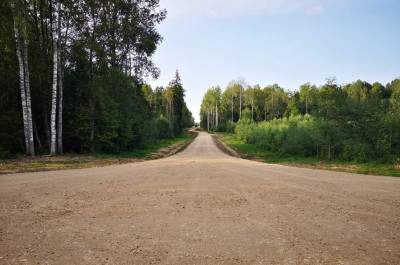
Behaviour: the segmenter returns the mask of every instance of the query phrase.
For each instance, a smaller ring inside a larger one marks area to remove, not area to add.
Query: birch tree
[[[60,27],[59,19],[60,5],[60,1],[55,0],[52,5],[52,33],[53,43],[52,41],[53,49],[53,62],[52,85],[51,111],[50,126],[51,136],[50,151],[50,155],[54,155],[57,151],[56,146],[57,135],[56,128],[57,102],[58,72],[58,67],[59,63],[58,56],[59,54],[58,49],[59,43],[58,39],[59,35],[59,25]]]
[[[25,143],[26,153],[32,156],[35,156],[32,120],[31,100],[30,91],[29,75],[28,56],[28,52],[26,36],[23,35],[26,34],[26,29],[21,31],[20,29],[24,29],[24,25],[25,21],[23,21],[21,13],[20,6],[15,7],[15,3],[11,3],[14,10],[14,33],[16,45],[16,54],[18,59],[19,73],[19,82],[21,97],[21,101],[23,121]]]
[[[62,12],[62,10],[60,7],[58,17],[59,15],[58,24],[58,41],[59,45],[58,50],[58,68],[57,66],[58,74],[58,110],[57,143],[57,147],[58,153],[63,153],[63,95],[64,91],[63,90],[64,68],[64,51],[67,41],[68,34],[69,30],[69,20],[65,18],[66,25],[65,34],[62,38],[62,23],[64,16],[65,12]]]

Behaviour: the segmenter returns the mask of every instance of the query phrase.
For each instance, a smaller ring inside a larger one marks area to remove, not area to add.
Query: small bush
[[[234,133],[235,131],[236,125],[235,123],[231,121],[227,121],[226,124],[226,132],[230,133]]]
[[[360,162],[367,162],[369,157],[373,156],[368,151],[373,150],[369,144],[358,140],[348,139],[350,140],[344,141],[343,140],[342,146],[343,146],[341,151],[340,158],[346,160]]]
[[[144,136],[144,142],[152,142],[156,141],[160,139],[166,139],[172,137],[172,132],[171,128],[170,123],[167,119],[163,117],[159,117],[159,118],[154,119],[146,123],[144,127],[143,138]]]
[[[217,132],[221,132],[234,133],[235,131],[236,124],[233,122],[229,120],[229,121],[224,122],[219,124],[217,128],[216,129]]]
[[[312,155],[316,153],[315,132],[315,121],[309,116],[293,116],[283,119],[277,119],[266,122],[261,122],[256,124],[246,119],[241,120],[237,125],[235,132],[240,139],[244,140],[248,143],[253,144],[262,149],[283,154],[292,154],[308,156]]]
[[[244,140],[248,143],[248,139],[251,132],[256,125],[254,122],[248,119],[241,119],[236,125],[235,132],[238,137],[242,140]]]

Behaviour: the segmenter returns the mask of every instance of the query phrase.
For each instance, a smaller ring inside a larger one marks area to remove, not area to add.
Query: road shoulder
[[[314,158],[298,157],[294,156],[290,157],[285,157],[281,156],[261,150],[253,145],[242,143],[231,135],[227,135],[218,133],[212,135],[218,147],[227,154],[249,160],[272,164],[276,164],[301,168],[319,169],[332,171],[353,173],[371,175],[376,175],[396,177],[400,177],[400,164],[359,163],[339,161],[325,161]]]
[[[159,159],[171,156],[184,150],[189,145],[190,145],[197,136],[198,132],[190,130],[185,132],[182,136],[171,139],[167,139],[141,149],[129,153],[113,154],[69,154],[53,156],[43,155],[32,158],[30,157],[23,157],[16,159],[0,160],[0,174],[7,174],[29,172],[51,171],[56,170],[74,169],[100,167],[122,164],[142,162],[143,161]]]

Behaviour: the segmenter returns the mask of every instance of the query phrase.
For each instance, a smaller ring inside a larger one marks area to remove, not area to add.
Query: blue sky
[[[250,85],[258,84],[262,86],[277,83],[289,90],[296,90],[302,83],[309,82],[319,85],[324,83],[326,77],[336,77],[340,84],[360,79],[371,82],[378,81],[385,83],[400,76],[400,0],[195,0],[161,0],[160,5],[168,10],[168,17],[158,28],[164,39],[153,59],[155,63],[162,71],[159,80],[148,80],[153,86],[160,85],[165,86],[173,77],[176,69],[179,70],[186,92],[186,101],[196,120],[198,120],[201,100],[204,93],[211,86],[220,85],[223,89],[231,80],[242,78]]]

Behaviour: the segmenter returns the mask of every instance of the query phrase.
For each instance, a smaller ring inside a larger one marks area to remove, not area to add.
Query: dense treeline
[[[201,108],[201,126],[210,130],[235,132],[238,137],[265,150],[283,154],[310,156],[315,156],[324,159],[340,159],[359,162],[372,161],[392,162],[400,158],[400,79],[396,79],[385,86],[377,82],[373,84],[359,80],[350,84],[340,86],[336,84],[335,80],[328,80],[326,84],[319,87],[308,83],[301,86],[299,90],[292,92],[287,91],[277,85],[268,86],[264,88],[257,86],[246,86],[241,82],[231,82],[223,92],[219,87],[211,87],[204,96]]]
[[[151,58],[162,38],[155,28],[166,16],[166,11],[159,9],[158,0],[142,0],[132,1],[110,0],[103,1],[83,0],[35,0],[31,1],[17,0],[0,1],[0,156],[25,152],[32,155],[36,153],[60,153],[64,151],[83,152],[118,152],[140,147],[147,142],[179,134],[184,127],[190,126],[192,119],[184,100],[184,91],[178,73],[167,87],[159,87],[154,90],[142,80],[148,76],[158,77],[159,69],[152,63]]]

